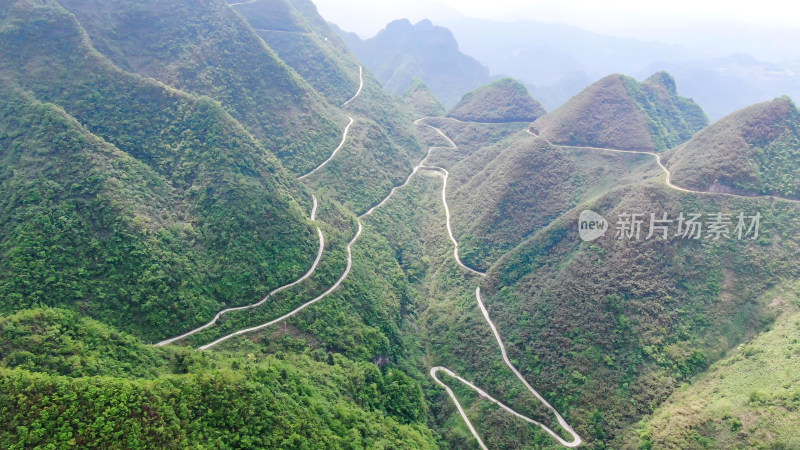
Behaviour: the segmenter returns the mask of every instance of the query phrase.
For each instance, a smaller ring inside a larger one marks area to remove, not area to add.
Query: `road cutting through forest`
[[[431,170],[440,173],[443,178],[441,197],[445,211],[447,233],[454,248],[453,256],[456,263],[469,273],[483,277],[485,273],[468,266],[460,259],[458,242],[453,233],[450,210],[447,201],[447,184],[450,173],[443,167],[426,165],[432,151],[439,149],[456,150],[457,146],[443,131],[424,122],[426,118],[415,120],[416,125],[421,124],[431,128],[447,141],[450,147],[431,146],[422,160],[416,165],[403,183],[392,188],[385,198],[357,218],[358,230],[346,247],[347,255],[347,264],[345,270],[336,282],[323,293],[312,300],[277,318],[263,324],[233,332],[197,349],[207,350],[234,337],[264,329],[288,319],[323,299],[338,289],[348,276],[352,268],[352,247],[359,239],[363,231],[362,220],[386,203],[398,190],[406,186],[419,170]],[[525,379],[509,359],[502,339],[480,297],[480,285],[475,292],[478,306],[496,338],[504,362],[534,396],[544,404],[556,417],[559,423],[572,437],[572,441],[566,441],[546,425],[522,415],[447,368],[438,366],[431,369],[430,374],[437,384],[443,387],[455,404],[460,414],[476,440],[483,449],[487,448],[466,414],[454,393],[436,374],[442,372],[452,377],[515,416],[540,427],[565,447],[576,447],[582,443],[581,439],[566,421]],[[275,294],[298,284],[313,275],[324,252],[324,237],[319,227],[317,227],[320,243],[318,254],[310,270],[296,281],[276,289],[259,302],[250,305],[222,310],[209,323],[176,337],[155,344],[161,346],[176,342],[212,326],[226,313],[251,309],[262,305]],[[355,120],[348,115],[349,123],[345,128],[340,144],[324,162],[308,173],[297,178],[303,179],[323,168],[329,161],[333,159],[346,142],[348,132]],[[357,98],[363,90],[363,68],[359,65],[359,75],[360,83],[356,94],[341,106],[344,107]],[[316,221],[317,199],[312,195],[313,203],[311,220]]]

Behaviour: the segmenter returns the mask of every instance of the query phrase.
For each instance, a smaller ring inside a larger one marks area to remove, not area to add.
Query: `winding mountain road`
[[[663,163],[660,154],[653,152],[632,150],[616,149],[600,147],[582,146],[575,146],[555,144],[548,139],[535,133],[529,127],[526,132],[535,137],[543,139],[549,144],[555,147],[566,149],[570,148],[593,151],[648,155],[654,157],[659,167],[666,175],[665,183],[668,187],[681,192],[696,194],[734,197],[748,199],[771,199],[794,203],[800,203],[800,200],[791,199],[772,195],[755,195],[751,196],[732,193],[702,191],[685,188],[676,185],[671,181],[672,175],[670,171]]]
[[[359,65],[359,87],[353,97],[346,101],[342,104],[342,107],[346,107],[349,103],[353,101],[358,97],[359,97],[362,91],[364,86],[363,71],[363,66]]]
[[[319,239],[319,249],[316,257],[310,269],[300,278],[286,285],[280,287],[270,292],[259,302],[239,307],[227,308],[218,312],[213,319],[204,325],[178,336],[162,341],[154,345],[161,347],[182,340],[214,325],[224,315],[231,312],[247,310],[259,307],[274,295],[297,285],[314,274],[324,252],[324,236],[320,228],[316,227]],[[361,234],[362,226],[360,220],[358,230],[353,240],[347,245],[348,261],[344,275],[330,289],[317,298],[300,306],[291,312],[266,324],[245,330],[238,331],[200,348],[202,350],[209,348],[234,336],[267,327],[288,318],[320,300],[339,287],[349,272],[352,264],[351,247]],[[307,174],[299,177],[301,180],[320,169],[332,159],[345,143],[347,138],[350,127],[354,122],[353,118],[348,116],[349,122],[344,130],[342,140],[330,157],[319,166]],[[341,106],[344,106],[359,96],[363,88],[363,68],[359,65],[359,76],[360,82],[359,87],[355,95]],[[316,196],[312,194],[313,203],[310,219],[315,222],[318,203]],[[247,2],[231,4],[229,6],[252,3],[258,0],[252,0]]]
[[[346,141],[350,127],[353,125],[354,121],[353,117],[347,115],[349,122],[344,130],[342,140],[338,146],[327,159],[314,169],[302,176],[297,178],[301,180],[319,171],[334,158],[339,151],[344,145]],[[363,76],[363,67],[359,65],[359,87],[355,95],[343,103],[341,107],[344,107],[357,98],[362,92],[364,83]]]
[[[407,185],[415,173],[422,168],[424,168],[424,164],[431,152],[436,147],[431,147],[424,158],[418,165],[414,167],[411,173],[402,184],[394,187],[383,200],[364,213],[357,217],[358,230],[354,237],[348,244],[346,249],[348,254],[347,263],[345,270],[338,280],[327,290],[322,294],[288,313],[276,319],[260,325],[240,330],[229,334],[210,343],[200,347],[199,350],[206,350],[233,337],[261,330],[287,319],[295,315],[310,306],[320,301],[338,289],[350,273],[352,266],[352,247],[358,240],[363,230],[363,225],[362,220],[373,213],[376,209],[385,204],[395,193],[399,189]]]
[[[247,310],[259,307],[275,294],[290,288],[300,283],[311,276],[315,271],[322,257],[324,249],[324,237],[320,228],[316,227],[319,240],[319,248],[315,259],[310,269],[300,278],[290,283],[280,287],[270,292],[259,302],[244,306],[224,309],[217,313],[215,317],[209,322],[202,326],[180,335],[160,342],[154,345],[161,347],[181,340],[206,329],[212,326],[224,315],[231,312]],[[311,215],[311,220],[315,222],[315,217],[318,204],[316,197],[312,194],[313,203]]]
[[[354,122],[354,119],[348,115],[349,122],[346,126],[344,130],[342,139],[340,143],[332,153],[325,161],[315,168],[309,172],[297,178],[301,180],[304,179],[320,170],[328,163],[334,158],[339,151],[344,145],[346,141],[350,128]]]
[[[249,328],[243,329],[227,335],[203,346],[199,347],[199,350],[206,350],[215,346],[233,337],[257,331],[266,328],[289,318],[295,315],[310,306],[326,297],[338,288],[347,277],[352,267],[352,245],[357,241],[361,234],[363,229],[361,221],[358,219],[358,230],[354,237],[347,245],[347,264],[345,270],[338,280],[327,290],[322,294],[310,301],[305,303],[288,313],[278,318],[263,324]]]
[[[430,371],[431,376],[437,384],[444,388],[456,406],[459,413],[481,448],[488,450],[488,448],[467,416],[462,406],[451,388],[436,375],[441,372],[454,378],[480,395],[517,417],[529,423],[540,427],[562,445],[569,448],[577,447],[582,444],[582,439],[567,422],[559,412],[530,385],[521,373],[511,362],[499,332],[483,302],[480,293],[480,285],[475,292],[477,303],[496,340],[505,364],[534,396],[556,417],[559,425],[571,435],[572,441],[567,441],[544,424],[519,413],[493,397],[483,390],[458,375],[448,368],[440,366],[433,367]],[[434,166],[425,166],[424,168],[436,170],[443,174],[442,200],[445,208],[447,229],[449,237],[454,246],[454,258],[458,265],[469,272],[481,276],[486,276],[486,273],[476,270],[465,265],[458,255],[458,243],[453,234],[451,224],[451,218],[447,202],[446,191],[449,173],[445,168]],[[436,130],[449,143],[451,147],[434,147],[454,150],[459,147],[444,133],[439,129],[424,122],[424,118],[415,121]]]

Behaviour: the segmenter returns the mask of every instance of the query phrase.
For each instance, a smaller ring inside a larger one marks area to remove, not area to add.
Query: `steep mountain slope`
[[[676,146],[688,140],[698,131],[707,125],[708,121],[701,108],[688,99],[678,96],[674,80],[667,73],[659,72],[641,83],[622,75],[610,75],[593,84],[555,111],[537,120],[531,128],[534,132],[557,144],[637,150],[662,151]]]
[[[109,327],[64,310],[38,309],[0,318],[0,387],[0,407],[4,412],[0,427],[0,443],[5,449],[20,446],[66,446],[139,448],[157,446],[165,448],[205,447],[257,447],[262,448],[318,446],[322,441],[328,446],[436,448],[433,436],[419,420],[424,411],[421,387],[399,371],[382,372],[377,366],[319,352],[310,356],[254,356],[240,359],[173,348],[155,349]]]
[[[537,384],[561,408],[572,412],[578,427],[589,440],[607,442],[650,411],[651,405],[660,403],[677,387],[677,383],[703,371],[708,364],[768,322],[767,304],[753,301],[782,279],[799,276],[791,262],[798,253],[796,230],[783,227],[762,228],[759,240],[729,238],[715,241],[703,236],[700,240],[647,238],[644,232],[638,240],[616,239],[613,231],[593,243],[581,243],[576,228],[578,213],[587,206],[608,218],[613,229],[619,215],[629,213],[667,212],[669,217],[677,217],[681,211],[722,211],[732,214],[761,212],[764,224],[790,222],[800,215],[796,206],[772,205],[766,200],[730,199],[682,194],[664,187],[658,179],[604,195],[596,201],[568,213],[503,259],[492,269],[484,286],[486,306],[510,341],[512,358],[518,358],[520,370],[536,379]]]
[[[118,143],[127,152],[91,134],[61,109],[41,103],[6,83],[3,88],[3,186],[8,195],[3,197],[2,270],[3,311],[34,305],[67,305],[147,336],[161,335],[167,329],[195,321],[222,303],[236,303],[271,285],[296,276],[313,255],[313,238],[299,207],[288,191],[285,177],[266,153],[229,123],[213,103],[162,93],[164,88],[133,83],[119,91],[106,84],[105,105],[115,109],[114,96],[124,92],[141,102],[128,104],[132,111],[142,111],[142,117],[162,117],[163,123],[187,133],[206,135],[207,128],[218,129],[213,152],[198,141],[182,140],[182,155],[168,150],[169,134],[160,136],[164,141],[146,140],[131,118],[114,123],[132,127],[109,134],[110,123],[97,115],[84,115],[109,141]],[[103,111],[85,100],[79,108],[66,100],[63,105],[83,111]],[[268,274],[251,270],[265,261],[274,271]],[[187,109],[189,120],[183,121],[175,116],[176,108]],[[140,136],[139,146],[132,146],[127,139],[133,135]],[[68,92],[75,97],[82,95],[79,85]],[[166,101],[151,104],[146,95]],[[236,165],[226,163],[234,154],[238,159]],[[145,129],[161,134],[150,122]],[[224,194],[236,190],[236,198]],[[276,174],[266,178],[261,171]]]
[[[36,313],[22,326],[2,324],[0,409],[6,411],[0,424],[0,446],[37,445],[216,447],[223,445],[266,447],[304,446],[325,442],[332,446],[436,448],[419,384],[413,377],[422,378],[409,318],[413,313],[406,278],[386,240],[367,226],[353,254],[351,275],[328,298],[276,329],[227,342],[226,358],[190,358],[194,351],[148,349],[138,340],[84,319],[89,315],[152,342],[184,332],[207,322],[225,306],[254,303],[273,288],[295,281],[308,270],[317,252],[317,224],[326,238],[319,266],[307,280],[245,315],[226,318],[198,340],[273,319],[331,287],[349,261],[343,249],[357,231],[352,212],[318,191],[312,204],[317,220],[307,221],[313,197],[249,131],[225,111],[224,105],[121,69],[95,50],[77,18],[55,2],[22,1],[1,9],[0,30],[0,185],[5,195],[0,203],[0,311],[3,315],[46,304],[73,310],[55,322]],[[376,130],[369,139],[345,140],[361,158],[365,144],[380,143],[386,165],[384,181],[371,186],[377,171],[361,173],[368,189],[353,189],[346,172],[319,173],[319,178],[302,180],[312,185],[331,177],[337,196],[363,195],[365,206],[385,196],[423,155],[408,111],[365,73],[363,91],[347,106],[358,122]],[[294,361],[254,363],[254,355],[272,351]],[[362,161],[359,157],[338,161],[345,169]],[[40,420],[52,412],[58,410],[61,422]],[[53,400],[41,403],[42,392]],[[92,428],[101,419],[107,427]]]
[[[243,17],[278,56],[302,76],[333,105],[340,105],[347,101],[359,88],[358,63],[352,55],[346,45],[336,33],[330,29],[309,0],[260,0],[256,2],[236,4],[232,8]]]
[[[403,94],[403,96],[411,109],[423,117],[437,116],[441,116],[445,114],[445,110],[444,106],[441,102],[430,89],[421,79],[415,78]]]
[[[287,168],[298,174],[305,173],[327,158],[328,149],[335,148],[339,140],[341,127],[347,120],[300,77],[278,58],[232,9],[222,2],[212,1],[198,3],[185,0],[166,3],[150,0],[142,2],[89,0],[66,0],[59,3],[73,13],[87,32],[95,48],[124,70],[154,78],[175,88],[214,98],[284,163]]]
[[[448,29],[435,26],[427,19],[413,25],[406,19],[390,22],[387,27],[372,38],[362,41],[354,34],[342,33],[342,37],[355,54],[376,74],[388,91],[397,94],[402,94],[414,78],[421,78],[447,106],[455,105],[464,94],[489,81],[489,71],[477,61],[459,51],[458,44]]]
[[[651,167],[651,159],[641,156],[624,157],[556,147],[541,139],[531,140],[531,135],[521,132],[495,144],[485,147],[450,168],[453,177],[451,195],[455,220],[455,233],[459,238],[462,258],[473,267],[488,268],[500,257],[574,207],[616,186],[633,183],[642,179],[643,173],[631,173],[634,168]]]
[[[373,75],[365,69],[319,15],[313,5],[306,0],[265,0],[234,6],[282,58],[334,102],[340,102],[354,122],[339,152],[325,167],[308,176],[307,181],[314,189],[345,204],[353,211],[362,212],[380,201],[393,186],[402,183],[410,170],[424,156],[424,150],[419,142],[407,108],[400,99],[387,95]]]
[[[633,448],[649,447],[656,448],[756,448],[762,446],[792,448],[800,445],[795,424],[800,420],[798,416],[800,360],[797,333],[800,321],[797,311],[798,302],[796,286],[788,285],[777,290],[767,299],[778,317],[770,329],[734,349],[690,384],[673,393],[656,411],[622,439],[618,447]]]
[[[797,228],[791,226],[800,216],[796,202],[681,192],[666,186],[664,173],[652,155],[554,146],[540,138],[518,133],[466,153],[467,157],[448,166],[451,176],[447,187],[459,252],[467,266],[489,269],[485,281],[481,283],[483,301],[509,349],[509,356],[524,375],[590,444],[601,446],[634,435],[636,423],[670,395],[682,381],[688,380],[740,342],[763,330],[773,314],[768,300],[758,300],[775,285],[800,274],[791,262],[799,252]],[[502,374],[481,351],[485,326],[464,320],[457,325],[460,333],[444,334],[455,322],[444,315],[432,317],[429,325],[443,334],[433,338],[432,348],[448,348],[458,353],[458,358],[446,360],[462,375],[494,393],[504,392]],[[484,438],[505,444],[512,435],[523,445],[546,445],[546,437],[507,420],[508,414],[482,405],[477,396],[459,393]],[[603,238],[590,242],[580,241],[576,226],[581,210],[593,209],[608,220],[610,229]],[[678,214],[702,213],[704,229],[699,239],[676,238]],[[616,239],[617,218],[630,213],[642,214],[643,222],[640,238]],[[761,233],[737,239],[735,229],[737,214],[761,215]],[[712,240],[707,225],[717,210],[733,217],[728,237]],[[668,240],[648,235],[650,215],[667,213],[672,222]],[[786,114],[761,122],[778,136],[785,131]],[[448,135],[458,144],[467,128],[448,127]],[[512,408],[529,408],[530,400],[512,399]],[[547,423],[555,422],[544,411],[534,417]],[[470,303],[460,308],[463,314],[470,314]],[[663,431],[669,422],[662,420],[659,426]],[[494,367],[483,374],[479,367]]]
[[[546,113],[541,104],[529,95],[526,87],[514,79],[505,78],[481,87],[465,95],[460,102],[447,113],[447,117],[458,119],[464,121],[493,123],[504,122],[532,122]]]
[[[672,180],[677,184],[695,189],[742,193],[750,195],[769,194],[800,198],[800,112],[787,96],[775,100],[754,105],[729,115],[697,134],[693,139],[671,152],[667,160],[668,166],[673,173]]]

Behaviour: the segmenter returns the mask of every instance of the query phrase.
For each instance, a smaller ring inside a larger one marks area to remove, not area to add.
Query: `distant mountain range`
[[[715,57],[709,57],[706,48],[696,50],[687,43],[680,45],[612,36],[585,30],[575,26],[524,21],[510,23],[468,18],[461,18],[437,23],[452,31],[462,52],[475,58],[490,69],[493,76],[511,76],[526,83],[532,95],[549,110],[557,108],[588,85],[591,81],[612,73],[625,73],[641,78],[662,69],[672,74],[681,87],[682,93],[698,102],[713,121],[753,103],[768,100],[784,94],[800,99],[800,61],[766,62],[747,55],[729,55],[722,53]]]
[[[491,449],[553,448],[566,431],[588,448],[800,448],[800,346],[797,341],[800,312],[800,110],[787,96],[747,106],[712,123],[668,72],[593,75],[579,67],[582,59],[610,71],[618,55],[587,40],[572,42],[571,72],[559,79],[557,52],[519,53],[519,67],[543,64],[547,56],[559,95],[580,89],[548,114],[519,77],[493,79],[486,67],[462,53],[452,33],[429,22],[397,21],[366,42],[331,28],[309,0],[0,0],[0,348],[0,448],[314,448]],[[754,80],[792,71],[738,56],[704,68]],[[629,42],[628,68],[648,62],[648,50],[668,56],[674,47]],[[604,217],[608,233],[588,242],[579,230],[585,211]],[[528,45],[551,45],[575,30],[554,30]],[[691,65],[680,53],[670,64]]]
[[[463,94],[489,81],[489,69],[473,58],[460,52],[458,44],[450,31],[443,27],[435,26],[427,19],[413,25],[406,19],[391,22],[373,38],[362,40],[354,33],[339,32],[350,48],[378,77],[389,92],[401,94],[408,88],[414,78],[418,78],[425,82],[447,107],[451,107],[458,102]]]

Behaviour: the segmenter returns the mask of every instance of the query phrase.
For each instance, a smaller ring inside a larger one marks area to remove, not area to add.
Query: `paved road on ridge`
[[[800,200],[791,199],[772,195],[755,195],[751,196],[731,193],[701,191],[684,188],[676,185],[671,182],[672,174],[668,168],[663,163],[660,154],[654,152],[631,150],[616,149],[600,147],[581,146],[577,146],[554,144],[547,139],[533,132],[528,127],[527,133],[535,137],[543,139],[549,144],[561,148],[569,148],[616,153],[640,154],[654,157],[658,165],[666,176],[665,184],[669,187],[675,190],[688,193],[706,195],[728,196],[749,199],[757,199],[761,198],[778,200],[795,203],[800,203]]]

